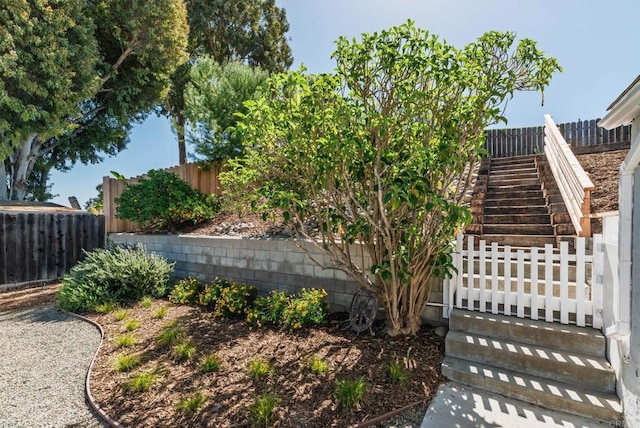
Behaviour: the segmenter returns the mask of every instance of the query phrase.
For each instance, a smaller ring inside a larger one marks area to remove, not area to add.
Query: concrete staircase
[[[605,338],[599,331],[592,329],[455,309],[450,316],[450,329],[445,340],[446,351],[441,372],[451,380],[550,409],[605,421],[622,421],[622,410],[620,402],[615,393],[615,373],[605,357]]]
[[[558,204],[556,192],[547,192],[544,184],[540,179],[535,155],[514,157],[486,159],[481,166],[472,201],[473,223],[467,231],[488,242],[496,242],[501,245],[521,246],[543,246],[548,243],[556,246],[561,238],[557,232],[567,233],[566,228],[558,228],[551,222],[555,218],[550,209],[550,203]]]

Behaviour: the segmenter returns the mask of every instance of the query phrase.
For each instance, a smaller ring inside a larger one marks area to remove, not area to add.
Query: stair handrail
[[[596,188],[580,164],[549,114],[544,114],[545,126],[544,151],[552,172],[570,216],[573,225],[578,236],[591,236],[590,217],[590,192]]]

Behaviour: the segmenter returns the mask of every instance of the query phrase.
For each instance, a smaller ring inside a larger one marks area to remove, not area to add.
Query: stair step
[[[523,372],[535,376],[567,383],[571,383],[585,389],[592,389],[602,392],[615,393],[615,373],[613,369],[604,357],[589,356],[577,353],[569,353],[565,351],[521,342],[507,339],[496,338],[459,331],[450,330],[447,334],[445,340],[446,355],[484,364],[490,363],[494,367]]]
[[[509,175],[532,174],[538,174],[538,171],[536,167],[532,165],[533,166],[519,166],[515,167],[503,166],[499,166],[491,168],[490,175]]]
[[[622,421],[622,407],[620,401],[614,393],[600,393],[577,388],[573,385],[498,368],[447,356],[444,360],[441,367],[442,374],[452,380],[551,409],[609,422]]]
[[[494,172],[493,170],[490,176],[488,182],[491,183],[497,180],[505,180],[528,179],[538,179],[538,175],[536,171],[525,172],[519,173],[513,173],[505,171],[506,172]]]
[[[522,214],[548,214],[548,209],[546,205],[540,204],[542,205],[522,206],[518,206],[506,207],[502,206],[496,207],[487,207],[485,204],[484,211],[484,216],[499,215],[506,215],[511,214],[515,215]]]
[[[556,245],[556,237],[553,235],[526,235],[512,234],[508,235],[500,234],[489,234],[483,233],[480,237],[480,239],[490,242],[496,242],[501,245],[507,245],[523,247],[534,246],[543,246],[546,244]]]
[[[484,202],[485,207],[504,207],[527,206],[540,206],[545,205],[544,198],[500,198],[496,199],[492,198],[486,198]]]
[[[483,221],[486,224],[550,224],[550,214],[524,214],[509,214],[484,215]]]
[[[540,188],[540,183],[537,177],[535,178],[526,178],[522,179],[518,178],[496,178],[490,176],[488,182],[488,187],[499,186],[532,185],[536,185]]]
[[[483,225],[483,233],[490,234],[507,234],[530,235],[554,235],[554,229],[549,222],[546,224],[487,224],[486,221]]]
[[[531,155],[524,155],[522,156],[503,157],[499,158],[491,158],[491,166],[498,165],[520,164],[521,163],[535,163],[535,156]]]
[[[504,198],[543,198],[543,193],[540,189],[532,190],[516,190],[518,189],[507,190],[503,188],[496,191],[494,188],[487,188],[486,195],[487,198],[495,199]]]
[[[493,185],[487,188],[487,193],[503,193],[517,191],[528,191],[532,190],[537,191],[541,191],[540,183],[536,183],[534,184],[516,185],[510,184],[502,186],[503,185]]]
[[[515,340],[529,344],[536,344],[552,348],[559,348],[569,352],[573,352],[600,357],[604,357],[605,345],[605,338],[599,330],[591,328],[557,324],[538,320],[524,319],[496,314],[483,313],[454,309],[450,315],[449,326],[451,330],[464,331],[475,334],[484,334],[493,337]]]

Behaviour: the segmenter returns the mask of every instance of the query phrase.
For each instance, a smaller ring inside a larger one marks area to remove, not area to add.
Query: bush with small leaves
[[[161,170],[150,170],[145,178],[140,179],[136,184],[127,185],[121,195],[116,199],[117,207],[117,217],[143,224],[148,230],[165,232],[174,230],[179,226],[186,223],[197,224],[214,217],[219,209],[218,198],[214,195],[206,195],[199,191],[194,189],[186,182],[173,173]]]
[[[116,246],[109,249],[97,249],[85,253],[85,259],[72,268],[70,272],[63,277],[62,286],[57,295],[60,306],[66,310],[76,312],[85,312],[94,310],[99,305],[122,303],[127,304],[138,301],[144,296],[149,295],[157,297],[165,296],[169,282],[169,276],[173,269],[174,265],[157,255],[146,251],[144,247],[138,246],[127,248]]]
[[[169,300],[173,303],[180,304],[194,304],[198,303],[198,295],[204,290],[204,286],[201,281],[196,278],[188,277],[180,280],[174,287],[169,296]]]
[[[305,326],[324,323],[328,312],[328,305],[323,299],[327,294],[325,290],[321,289],[307,289],[303,288],[297,296],[290,298],[288,303],[282,314],[282,323],[291,330],[299,329]]]
[[[234,318],[245,317],[247,312],[253,303],[257,295],[257,289],[253,286],[225,281],[215,283],[220,286],[220,296],[217,301],[214,315],[229,318]]]

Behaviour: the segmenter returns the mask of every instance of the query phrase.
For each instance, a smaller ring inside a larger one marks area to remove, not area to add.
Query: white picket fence
[[[581,326],[590,325],[597,329],[602,327],[603,290],[602,283],[602,235],[594,235],[592,247],[596,251],[588,253],[585,249],[586,238],[576,238],[575,251],[570,253],[568,243],[562,241],[559,251],[549,244],[542,248],[513,249],[509,246],[499,246],[494,242],[489,246],[483,241],[479,242],[478,248],[474,248],[474,236],[468,236],[466,248],[461,234],[456,239],[456,248],[453,255],[453,262],[457,272],[444,282],[444,317],[454,308],[528,318]]]

